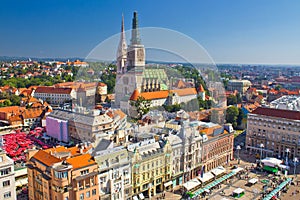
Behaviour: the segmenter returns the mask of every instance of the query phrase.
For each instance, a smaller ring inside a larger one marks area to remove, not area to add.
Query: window
[[[4,194],[4,200],[6,198],[10,198],[11,196],[11,192],[10,191],[5,193]]]
[[[1,176],[9,174],[11,172],[11,168],[7,168],[0,171]]]
[[[10,186],[10,180],[6,180],[8,181],[3,181],[3,187]]]
[[[89,170],[87,169],[85,170],[84,170],[80,172],[82,174],[80,175],[85,175],[89,173]]]
[[[84,198],[84,194],[82,194],[84,193],[80,194],[80,200],[83,200]]]
[[[68,176],[68,172],[59,172],[55,171],[54,173],[56,178],[60,178],[59,179],[63,178],[67,178]]]
[[[95,194],[96,196],[97,191],[96,193],[96,189],[93,189],[92,192],[93,197]]]
[[[89,198],[90,196],[90,191],[87,191],[86,193],[86,197]]]

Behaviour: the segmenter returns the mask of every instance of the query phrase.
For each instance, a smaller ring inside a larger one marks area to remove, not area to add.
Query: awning
[[[242,168],[240,167],[237,168],[232,170],[234,173],[237,173],[245,169]]]
[[[254,178],[253,178],[248,181],[248,182],[252,184],[253,184],[257,183],[258,179]]]
[[[139,200],[137,196],[133,196],[133,200]]]
[[[141,194],[140,192],[139,197],[141,199],[145,199],[145,198],[142,192]]]
[[[220,166],[219,167],[212,169],[211,172],[216,176],[217,176],[226,172],[227,171],[223,168],[225,167]]]
[[[270,172],[275,173],[279,171],[277,170],[279,169],[268,166],[264,166],[263,169]]]
[[[273,158],[268,157],[260,161],[263,163],[265,164],[263,165],[267,165],[273,167],[278,165],[282,163],[282,160],[277,159],[272,157]]]
[[[244,193],[244,189],[240,188],[238,188],[234,190],[233,193],[238,194],[242,193],[243,191]]]
[[[171,181],[167,181],[169,182],[164,183],[164,187],[167,187],[173,184],[173,182]]]
[[[206,172],[208,173],[204,173],[202,177],[200,176],[198,176],[198,179],[203,183],[204,183],[214,178],[214,175],[210,172]]]
[[[183,184],[183,188],[184,186],[188,191],[202,184],[196,179],[193,179]]]
[[[23,179],[19,179],[15,182],[15,186],[17,187],[20,187],[24,185],[27,185],[28,183],[28,178],[21,178]]]
[[[283,165],[281,164],[277,166],[280,168],[283,169],[289,169],[289,166]]]

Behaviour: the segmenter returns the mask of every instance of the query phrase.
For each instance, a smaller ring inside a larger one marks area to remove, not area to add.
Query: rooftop
[[[268,116],[273,117],[289,119],[294,120],[300,120],[300,113],[299,111],[285,110],[272,108],[268,108],[258,107],[257,109],[252,112],[252,114]]]

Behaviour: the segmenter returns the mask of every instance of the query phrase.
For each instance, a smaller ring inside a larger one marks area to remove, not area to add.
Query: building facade
[[[15,180],[14,163],[12,159],[11,160],[1,148],[0,150],[0,199],[7,200],[16,200],[16,193]]]
[[[59,88],[42,86],[40,87],[38,87],[34,92],[34,97],[55,105],[61,104],[65,102],[69,101],[73,99],[76,99],[76,91],[71,88]]]
[[[132,161],[132,191],[133,199],[141,198],[146,197],[150,197],[154,195],[158,192],[162,192],[163,191],[172,184],[171,178],[172,172],[172,150],[171,146],[168,141],[166,143],[162,143],[153,141],[146,141],[143,143],[138,143],[128,147],[128,150],[131,151]]]
[[[93,155],[98,165],[99,175],[99,187],[100,199],[107,200],[130,200],[132,192],[131,171],[131,164],[127,149],[122,146],[117,147],[113,147],[113,142],[108,140],[102,139],[94,150]]]
[[[114,131],[122,129],[126,127],[127,119],[125,114],[120,110],[110,110],[103,112],[99,110],[94,110],[87,114],[78,113],[70,111],[64,110],[55,110],[47,116],[46,120],[47,130],[48,128],[47,134],[52,137],[59,141],[68,142],[71,140],[78,141],[95,141],[99,138],[109,138],[115,135],[107,133],[114,133]]]
[[[264,108],[260,107],[248,114],[247,125],[246,146],[247,150],[252,152],[256,152],[258,157],[262,154],[263,157],[270,156],[275,156],[279,158],[288,158],[292,159],[300,156],[300,112],[298,111],[287,110],[283,110],[272,108]]]
[[[203,147],[201,163],[202,163],[204,172],[206,172],[211,171],[211,170],[220,166],[224,166],[228,164],[233,158],[233,157],[234,136],[233,132],[230,133],[226,131],[223,127],[217,125],[213,127],[209,128],[200,129],[200,133],[205,133],[207,139],[204,139],[203,143]]]
[[[70,148],[60,147],[44,150],[32,150],[28,152],[28,161],[27,165],[28,173],[28,196],[29,200],[53,199],[56,200],[81,200],[85,199],[92,200],[99,200],[98,177],[98,169],[97,164],[91,156],[91,155],[87,153],[90,147],[84,146],[77,146]]]
[[[229,91],[233,91],[237,90],[239,93],[244,94],[251,86],[252,85],[250,81],[246,80],[229,80],[228,83],[228,89]]]

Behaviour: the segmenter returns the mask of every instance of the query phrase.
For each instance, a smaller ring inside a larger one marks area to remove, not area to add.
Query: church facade
[[[145,67],[145,48],[141,41],[138,25],[138,19],[137,12],[134,12],[132,23],[131,38],[130,43],[127,47],[124,29],[124,19],[122,16],[122,23],[119,46],[118,46],[116,63],[117,65],[117,73],[115,91],[115,99],[114,106],[121,109],[124,112],[130,116],[134,115],[134,108],[131,107],[131,101],[136,101],[139,96],[143,97],[148,100],[151,100],[151,106],[161,106],[165,104],[171,105],[176,104],[185,103],[200,96],[201,98],[206,95],[202,87],[201,91],[193,87],[177,88],[172,87],[166,72],[164,69],[153,69]]]

